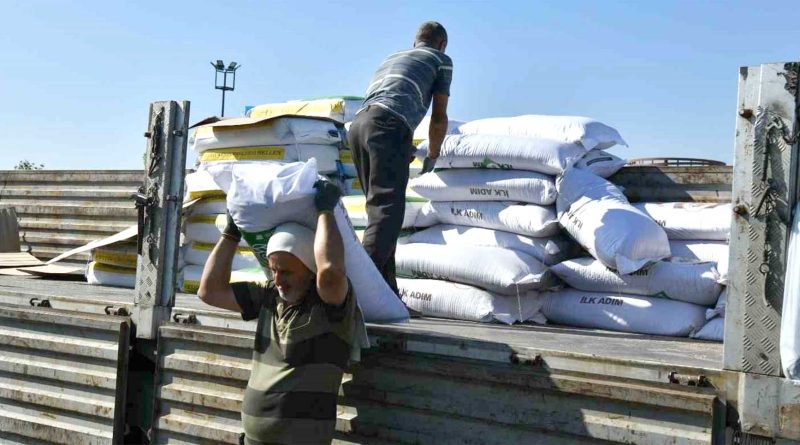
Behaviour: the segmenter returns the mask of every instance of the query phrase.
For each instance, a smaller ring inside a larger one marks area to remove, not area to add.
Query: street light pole
[[[232,62],[226,67],[223,61],[218,59],[216,62],[210,62],[215,69],[215,89],[221,90],[222,94],[221,117],[224,117],[225,107],[225,96],[227,91],[233,91],[235,88],[235,80],[236,70],[242,66],[236,63],[238,62]],[[227,82],[228,74],[231,74],[232,80],[232,85],[228,86]],[[220,85],[219,81],[219,75],[222,73],[223,81]]]

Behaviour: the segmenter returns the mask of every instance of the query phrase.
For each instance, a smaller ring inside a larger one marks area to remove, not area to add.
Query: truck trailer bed
[[[711,370],[722,370],[722,344],[685,338],[653,336],[551,325],[520,324],[512,326],[432,318],[418,318],[406,323],[380,324],[368,324],[368,331],[371,336],[400,339],[409,347],[426,349],[425,345],[445,354],[448,345],[463,351],[468,346],[481,345],[484,356],[475,358],[509,361],[517,357],[540,354],[566,354],[587,359],[604,359],[623,362],[636,362]],[[102,314],[114,313],[119,315],[132,314],[134,305],[134,291],[130,289],[94,286],[81,282],[53,280],[37,278],[0,276],[0,303],[28,306],[41,306],[64,310]],[[172,321],[209,327],[238,329],[250,331],[254,329],[254,323],[243,322],[237,314],[209,306],[198,299],[196,295],[177,293]]]

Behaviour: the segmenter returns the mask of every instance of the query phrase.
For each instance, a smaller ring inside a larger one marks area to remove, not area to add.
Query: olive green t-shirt
[[[330,444],[334,432],[337,410],[337,397],[343,374],[348,365],[354,336],[357,306],[350,286],[344,303],[338,307],[323,303],[314,285],[299,304],[289,306],[280,297],[273,282],[261,283],[237,283],[232,286],[244,320],[258,319],[253,358],[253,366],[242,406],[242,417],[246,444]]]

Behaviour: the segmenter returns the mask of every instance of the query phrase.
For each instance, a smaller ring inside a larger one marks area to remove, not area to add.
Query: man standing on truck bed
[[[367,90],[364,105],[358,112],[350,128],[348,135],[354,161],[366,197],[367,225],[361,243],[391,288],[397,292],[394,255],[405,212],[405,192],[409,177],[409,164],[415,152],[412,142],[413,133],[433,102],[429,132],[428,159],[435,160],[438,156],[448,125],[447,107],[453,66],[451,59],[444,52],[448,42],[446,30],[437,22],[425,22],[420,26],[412,49],[391,54],[378,68]]]
[[[207,304],[241,313],[244,320],[258,319],[254,345],[253,366],[242,405],[242,421],[245,434],[243,443],[250,445],[281,444],[330,444],[335,428],[338,389],[349,360],[357,321],[357,304],[346,275],[343,242],[333,214],[341,193],[337,187],[328,181],[317,181],[315,201],[318,212],[316,232],[295,223],[284,224],[277,227],[268,242],[266,252],[273,279],[264,284],[254,283],[229,283],[233,258],[242,235],[229,216],[228,225],[205,265],[197,295]]]

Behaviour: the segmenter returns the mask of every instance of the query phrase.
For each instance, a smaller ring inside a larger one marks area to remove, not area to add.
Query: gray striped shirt
[[[413,132],[429,110],[433,94],[444,94],[449,96],[453,65],[449,56],[431,47],[422,46],[392,54],[383,62],[374,75],[372,81],[367,90],[364,106],[376,105],[384,108],[401,118]]]

